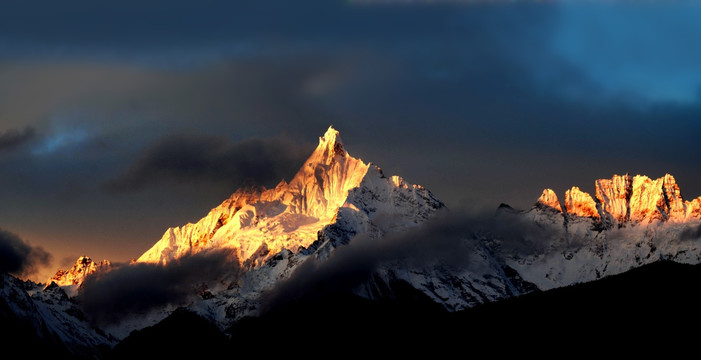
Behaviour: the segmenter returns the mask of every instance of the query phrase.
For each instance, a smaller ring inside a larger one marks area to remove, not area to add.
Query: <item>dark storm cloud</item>
[[[225,182],[233,188],[248,180],[270,187],[283,179],[290,179],[313,150],[306,146],[296,144],[286,139],[249,139],[235,144],[224,137],[207,136],[177,135],[165,138],[146,150],[141,158],[124,174],[107,184],[107,188],[118,191],[134,190],[149,186],[162,185],[166,183],[182,183],[203,181],[208,182]]]
[[[21,130],[17,129],[11,129],[3,131],[0,131],[0,153],[17,148],[18,147],[35,137],[36,133],[35,129],[31,127],[27,127]]]
[[[320,260],[312,256],[298,267],[290,278],[280,282],[262,296],[262,311],[269,311],[289,302],[303,299],[310,299],[328,294],[349,291],[367,280],[380,264],[398,261],[408,264],[410,268],[421,268],[425,266],[433,266],[436,262],[451,268],[470,269],[474,266],[471,259],[476,253],[476,248],[486,246],[482,241],[487,238],[498,238],[500,251],[522,255],[529,255],[542,253],[547,249],[563,250],[578,246],[577,241],[564,242],[562,231],[546,225],[538,225],[522,216],[505,212],[475,214],[444,212],[417,229],[401,233],[389,234],[380,239],[372,239],[366,236],[357,236],[347,245],[336,248],[328,259]]]
[[[20,276],[30,275],[37,271],[38,267],[47,266],[51,259],[51,255],[42,248],[37,246],[31,246],[16,235],[10,232],[0,229],[0,273],[9,273]]]
[[[273,47],[294,51],[297,44],[287,47],[288,41],[330,45],[337,43],[336,39],[382,42],[401,37],[413,37],[443,29],[444,20],[453,18],[452,11],[462,6],[408,7],[383,6],[377,7],[354,6],[346,1],[313,0],[293,3],[285,0],[264,0],[253,2],[214,1],[193,2],[187,1],[153,1],[148,3],[127,1],[102,6],[98,6],[88,1],[74,1],[71,6],[48,1],[36,1],[31,5],[20,2],[4,4],[0,16],[0,34],[8,53],[49,50],[49,53],[79,52],[92,51],[92,55],[105,53],[115,56],[122,56],[124,51],[146,53],[153,49],[172,56],[170,63],[177,63],[179,55],[190,61],[194,57],[227,54],[239,54],[257,50],[262,45],[267,51]],[[393,20],[388,27],[388,19]]]
[[[342,84],[344,79],[356,76],[351,72],[344,76],[343,69],[363,65],[350,57],[344,59],[334,56],[316,58],[300,55],[281,59],[258,57],[255,61],[242,59],[220,59],[203,67],[181,70],[131,66],[120,63],[97,63],[79,60],[74,61],[38,62],[6,61],[0,65],[0,116],[17,128],[36,123],[39,131],[64,126],[89,126],[95,133],[113,136],[132,129],[140,129],[125,141],[127,145],[135,145],[139,140],[165,133],[196,128],[215,133],[228,132],[259,133],[273,126],[281,131],[292,128],[292,122],[310,124],[317,122],[328,127],[323,110],[310,95],[313,91],[327,91]]]
[[[182,257],[165,265],[138,263],[122,265],[113,270],[86,278],[78,298],[86,313],[92,321],[103,324],[112,323],[147,312],[151,309],[169,304],[180,305],[208,284],[215,284],[217,280],[235,281],[239,271],[237,259],[231,251],[217,250]]]
[[[260,131],[271,128],[290,130],[312,137],[331,122],[372,144],[380,141],[411,143],[421,140],[429,148],[438,145],[469,151],[471,146],[511,150],[525,147],[545,154],[555,148],[575,156],[613,152],[618,156],[643,152],[645,156],[662,157],[661,153],[636,140],[669,123],[677,123],[684,141],[699,128],[696,122],[680,118],[687,107],[671,108],[655,114],[623,104],[603,102],[599,87],[588,78],[586,71],[567,62],[552,51],[549,39],[557,30],[558,10],[557,6],[423,6],[355,6],[347,4],[318,2],[302,5],[269,0],[257,5],[229,5],[241,11],[221,12],[243,17],[242,21],[226,21],[218,36],[247,38],[257,44],[277,44],[264,52],[255,46],[245,57],[223,56],[214,59],[232,66],[212,66],[203,71],[164,74],[158,71],[144,71],[140,74],[117,74],[100,81],[120,90],[125,83],[117,80],[125,76],[136,84],[104,97],[87,96],[100,105],[95,110],[104,114],[102,107],[140,109],[181,125],[199,121],[211,127],[235,128],[233,123]],[[108,16],[104,27],[121,26],[120,16],[133,17],[139,24],[160,11],[188,14],[190,22],[212,24],[199,7],[188,13],[186,4],[178,3],[172,8],[144,6],[147,15],[116,11],[116,18]],[[213,34],[207,27],[194,30],[193,37],[200,39]],[[78,74],[60,81],[72,86],[71,78],[101,78],[90,74]],[[259,13],[272,20],[264,25],[250,21]],[[672,138],[664,137],[662,149],[670,156]],[[158,20],[179,25],[179,17],[165,15]],[[271,34],[290,38],[284,47]],[[153,43],[167,34],[154,31]],[[292,21],[294,13],[310,21]],[[378,139],[390,132],[400,136]],[[89,86],[75,95],[91,93]],[[439,126],[426,127],[427,118]],[[178,44],[187,50],[188,40]],[[697,152],[681,152],[686,158]],[[87,5],[85,12],[98,11]],[[122,35],[129,44],[129,33]],[[40,102],[30,108],[42,108]]]

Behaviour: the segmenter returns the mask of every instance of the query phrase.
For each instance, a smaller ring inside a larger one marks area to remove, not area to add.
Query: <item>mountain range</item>
[[[573,299],[559,294],[535,302],[530,300],[576,284],[594,283],[605,284],[588,292],[610,291],[608,279],[636,268],[663,269],[652,272],[677,273],[679,264],[701,264],[701,197],[686,202],[673,176],[668,174],[655,180],[643,175],[615,175],[610,179],[595,180],[595,197],[574,187],[566,191],[562,203],[553,190],[546,188],[531,209],[516,210],[503,203],[493,214],[467,214],[449,209],[424,186],[410,184],[398,176],[386,177],[380,167],[350,156],[337,130],[330,127],[320,139],[317,147],[290,182],[283,180],[272,190],[253,185],[240,188],[198,222],[167,230],[149,250],[127,265],[80,257],[71,270],[60,270],[43,285],[4,274],[0,295],[0,316],[7,325],[3,330],[42,345],[47,352],[87,357],[118,357],[165,339],[206,336],[217,349],[237,346],[235,342],[264,344],[269,340],[251,338],[250,334],[313,328],[307,321],[320,322],[339,339],[361,337],[337,324],[368,324],[364,330],[368,337],[397,336],[413,339],[427,327],[477,325],[495,331],[489,320],[505,321],[491,309],[516,307],[519,311],[542,311],[554,298]],[[315,336],[284,335],[279,336],[312,343]],[[500,305],[506,301],[533,305]],[[479,339],[478,332],[472,328],[468,333]],[[445,333],[443,339],[458,339]],[[508,323],[514,325],[515,314]]]

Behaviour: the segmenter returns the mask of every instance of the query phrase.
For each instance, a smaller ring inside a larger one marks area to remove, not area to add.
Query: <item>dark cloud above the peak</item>
[[[0,273],[8,273],[20,276],[25,276],[33,274],[41,267],[48,265],[51,259],[51,255],[41,247],[37,246],[32,246],[13,233],[0,229]]]
[[[172,183],[213,182],[224,183],[233,189],[245,181],[249,181],[269,187],[273,186],[282,179],[290,179],[313,150],[310,146],[301,145],[284,138],[270,139],[249,139],[235,143],[221,136],[176,135],[163,138],[143,151],[143,153],[125,173],[105,184],[107,190],[118,191],[140,190],[144,188]]]

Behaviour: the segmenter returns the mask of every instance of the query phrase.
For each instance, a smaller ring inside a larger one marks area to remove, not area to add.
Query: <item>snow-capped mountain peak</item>
[[[84,255],[84,256],[79,257],[70,270],[59,269],[54,276],[47,280],[46,285],[48,286],[53,282],[60,286],[81,285],[86,277],[98,271],[108,270],[111,266],[111,262],[108,260],[103,260],[99,262],[95,262],[89,257]]]
[[[329,220],[334,217],[337,210],[345,201],[349,190],[358,186],[364,177],[370,165],[349,155],[345,149],[339,133],[334,127],[329,127],[324,136],[319,139],[319,145],[302,167],[290,182],[286,193],[283,197],[292,195],[289,204],[291,212],[302,214],[320,219]]]
[[[349,190],[358,187],[365,176],[370,165],[349,155],[344,146],[338,131],[330,126],[314,151],[289,183],[282,181],[274,188],[252,187],[237,190],[234,194],[197,223],[169,229],[159,241],[139,258],[139,262],[166,263],[182,256],[208,249],[225,247],[234,249],[240,263],[258,264],[285,249],[292,251],[307,247],[317,240],[317,233],[325,226],[333,222],[339,209],[346,200]]]

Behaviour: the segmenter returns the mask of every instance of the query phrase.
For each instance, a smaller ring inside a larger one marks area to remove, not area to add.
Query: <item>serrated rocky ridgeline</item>
[[[564,201],[564,213],[569,216],[600,219],[606,226],[628,223],[677,222],[678,223],[701,218],[701,197],[688,201],[683,200],[680,189],[674,177],[669,174],[654,180],[644,175],[615,175],[610,179],[600,179],[595,181],[595,198],[575,186],[566,191]],[[536,203],[540,206],[544,206],[559,212],[563,212],[556,194],[550,189],[545,189],[542,196]]]

